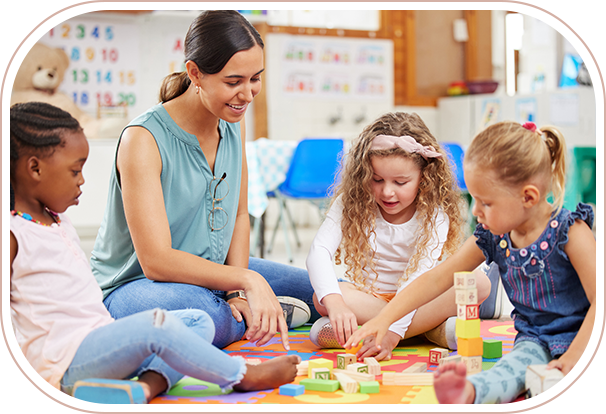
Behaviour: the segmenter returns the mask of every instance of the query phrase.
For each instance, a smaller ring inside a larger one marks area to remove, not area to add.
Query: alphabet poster
[[[334,37],[271,35],[277,37],[281,44],[281,52],[277,68],[273,65],[270,70],[275,68],[281,72],[283,94],[291,98],[312,98],[316,99],[331,98],[366,100],[384,100],[392,97],[393,73],[393,44],[391,40],[375,39],[358,39]]]

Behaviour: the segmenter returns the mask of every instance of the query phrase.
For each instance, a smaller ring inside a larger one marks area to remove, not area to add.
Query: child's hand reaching
[[[568,351],[561,355],[558,359],[554,359],[548,363],[547,369],[558,369],[565,375],[567,375],[577,363],[579,358],[574,356]]]
[[[382,345],[389,328],[390,324],[385,318],[381,318],[380,315],[370,320],[359,329],[352,334],[347,341],[344,346],[345,349],[350,349],[358,344],[362,340],[370,336],[374,338],[375,347],[379,351],[383,349]]]
[[[388,331],[383,340],[380,347],[376,347],[375,337],[370,336],[365,339],[361,348],[357,353],[358,360],[362,360],[366,357],[375,357],[376,360],[390,360],[392,356],[392,352],[398,344],[401,339],[399,335],[391,331]]]
[[[357,319],[355,315],[345,303],[341,295],[332,294],[324,297],[323,301],[328,313],[332,328],[336,334],[337,340],[342,347],[348,338],[357,330],[358,326]]]

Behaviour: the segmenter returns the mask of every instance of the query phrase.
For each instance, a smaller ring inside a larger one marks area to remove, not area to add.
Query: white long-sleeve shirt
[[[416,270],[398,287],[398,281],[405,271],[411,258],[415,251],[420,227],[416,212],[408,222],[400,224],[392,224],[386,221],[378,209],[375,229],[376,239],[371,241],[371,245],[375,252],[375,269],[379,275],[373,285],[377,293],[398,293],[404,289],[419,276],[437,265],[444,244],[447,238],[449,226],[449,219],[441,209],[436,209],[436,231],[431,237],[427,247],[428,256],[420,259]],[[331,207],[312,244],[306,262],[310,280],[319,301],[329,294],[342,294],[333,265],[334,255],[342,240],[341,220],[342,216],[342,204],[339,198]],[[403,337],[411,322],[416,310],[390,325],[390,330]],[[366,285],[370,286],[373,280],[368,280]],[[370,272],[369,278],[374,278],[374,273]]]

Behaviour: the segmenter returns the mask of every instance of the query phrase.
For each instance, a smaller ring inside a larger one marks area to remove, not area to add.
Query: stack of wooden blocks
[[[480,326],[478,296],[476,278],[473,272],[458,272],[454,274],[454,281],[457,309],[456,330],[458,354],[466,365],[468,374],[474,374],[482,371],[482,359],[484,344],[483,340],[480,335]]]

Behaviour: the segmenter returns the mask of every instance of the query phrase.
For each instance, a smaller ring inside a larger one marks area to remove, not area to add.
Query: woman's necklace
[[[38,220],[33,219],[33,218],[30,214],[15,210],[12,210],[11,213],[14,216],[19,216],[27,220],[35,223],[40,225],[50,227],[50,225],[43,223]],[[58,214],[52,211],[47,208],[44,209],[51,215],[51,216],[55,222],[55,223],[60,224],[61,222],[60,218],[59,218]]]

